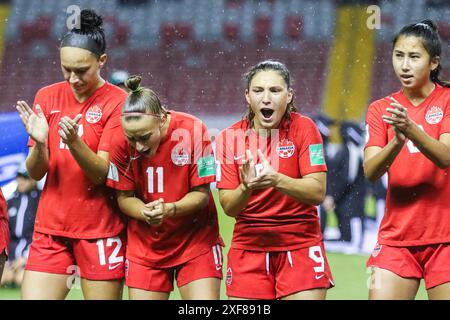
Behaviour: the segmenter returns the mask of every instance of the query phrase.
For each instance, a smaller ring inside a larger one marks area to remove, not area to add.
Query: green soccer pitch
[[[367,284],[369,279],[369,274],[365,266],[367,256],[337,254],[327,253],[327,257],[330,265],[335,283],[335,287],[329,290],[327,294],[327,299],[334,300],[366,300],[368,296]],[[224,275],[226,272],[226,259],[228,250],[232,235],[234,223],[234,219],[229,217],[224,214],[220,206],[218,206],[219,216],[220,232],[226,245],[223,251],[224,260]],[[15,300],[20,299],[20,289],[0,288],[0,300],[10,299]],[[84,299],[80,289],[72,289],[67,298],[68,299]],[[416,298],[419,300],[428,299],[422,283]],[[225,291],[225,285],[222,281],[221,294],[221,299],[227,299]],[[180,299],[179,291],[176,289],[171,295],[171,299]],[[128,297],[126,287],[124,290],[124,300]],[[217,203],[217,192],[213,192]]]

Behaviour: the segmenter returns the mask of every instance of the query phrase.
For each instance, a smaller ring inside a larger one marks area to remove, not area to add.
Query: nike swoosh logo
[[[109,270],[113,270],[122,265],[122,263],[117,263],[119,264],[111,265],[108,266]]]
[[[242,156],[236,156],[235,155],[234,160],[238,160],[245,157],[245,155],[240,155]]]
[[[51,114],[62,112],[59,110],[51,110],[50,113]]]
[[[216,270],[221,270],[222,268],[222,266],[221,265],[217,266],[216,264]]]
[[[325,276],[325,274],[323,274],[319,276],[317,275],[316,274],[315,279],[318,280]]]

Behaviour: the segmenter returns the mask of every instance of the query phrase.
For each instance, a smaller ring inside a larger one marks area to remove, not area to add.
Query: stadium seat
[[[286,19],[286,34],[289,40],[300,40],[302,37],[303,21],[302,17],[296,15],[294,16],[288,16]]]
[[[175,24],[169,23],[163,23],[165,24],[161,24],[160,31],[161,43],[161,47],[163,48],[167,48],[171,46],[173,44],[176,37],[176,28]]]
[[[450,42],[450,23],[448,22],[440,22],[439,24],[438,22],[438,27],[439,33],[442,39],[448,42]]]
[[[239,25],[229,23],[231,24],[225,24],[223,27],[224,38],[232,42],[236,41],[239,39],[239,35],[240,31]]]
[[[269,43],[272,33],[272,21],[271,17],[265,16],[258,16],[260,17],[256,17],[254,24],[254,30],[256,43],[259,45],[266,45]]]
[[[21,40],[26,43],[28,43],[35,39],[46,39],[50,37],[51,30],[52,26],[52,17],[46,16],[40,16],[34,21],[30,22],[26,22],[21,25]]]

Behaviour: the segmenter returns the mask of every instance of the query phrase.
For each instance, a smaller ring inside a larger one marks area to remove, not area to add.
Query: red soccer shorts
[[[367,262],[367,267],[376,267],[388,270],[404,278],[409,278],[424,279],[426,290],[450,281],[450,243],[443,244],[437,244],[421,246],[405,247],[396,247],[377,244]]]
[[[0,256],[4,251],[8,256],[8,250],[10,238],[9,227],[8,220],[6,219],[0,218]]]
[[[324,251],[323,242],[315,246],[288,251],[276,252],[268,252],[250,251],[231,248],[228,254],[228,265],[226,279],[227,296],[231,297],[253,299],[278,299],[295,293],[312,289],[323,288],[330,288],[334,285],[330,269]]]
[[[173,282],[175,277],[179,288],[193,281],[206,278],[217,278],[222,279],[222,249],[220,245],[214,245],[211,250],[187,262],[177,266],[168,268],[162,268],[162,269],[146,266],[127,260],[126,265],[126,286],[149,291],[164,292],[169,292],[173,291]]]
[[[70,275],[77,274],[82,278],[90,280],[109,280],[120,279],[124,277],[125,234],[104,239],[92,239],[88,240],[68,238],[34,232],[31,246],[30,247],[28,260],[25,269],[32,271]]]

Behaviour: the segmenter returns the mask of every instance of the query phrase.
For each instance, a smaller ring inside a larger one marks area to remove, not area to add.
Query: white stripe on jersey
[[[220,245],[216,245],[218,253],[219,258],[219,262],[221,266],[223,263],[223,261],[221,249]]]
[[[216,246],[213,246],[212,248],[214,259],[214,260],[216,266],[219,265],[218,259],[218,255],[216,251],[217,250]]]
[[[216,182],[220,182],[221,180],[221,164],[220,162],[216,160],[215,162],[216,168]]]

